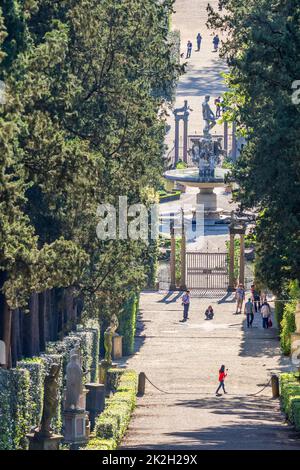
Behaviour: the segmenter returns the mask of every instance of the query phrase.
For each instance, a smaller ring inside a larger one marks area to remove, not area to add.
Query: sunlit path
[[[182,308],[178,294],[167,295],[156,293],[144,293],[142,297],[139,336],[136,343],[138,353],[127,362],[138,371],[144,371],[155,384],[173,395],[165,395],[156,390],[148,383],[145,397],[138,399],[138,406],[123,446],[124,448],[157,449],[295,449],[300,447],[297,435],[292,428],[284,423],[284,417],[280,411],[278,400],[272,400],[270,386],[257,396],[249,396],[260,390],[268,381],[272,372],[289,369],[289,359],[281,357],[276,329],[263,331],[260,316],[256,317],[254,326],[250,331],[244,328],[244,316],[232,314],[234,310],[234,303],[228,302],[219,304],[209,299],[193,299],[189,323],[181,324]],[[217,385],[218,369],[223,362],[229,369],[227,384],[228,395],[216,398],[215,391]],[[204,311],[209,303],[213,304],[216,313],[214,321],[204,321]]]

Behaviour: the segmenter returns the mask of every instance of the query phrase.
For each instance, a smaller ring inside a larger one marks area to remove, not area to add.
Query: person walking
[[[248,328],[252,327],[253,322],[254,318],[254,308],[253,303],[251,298],[249,298],[245,305],[245,312],[247,320],[247,326]]]
[[[183,318],[182,322],[183,322],[187,321],[188,317],[189,310],[190,306],[190,292],[188,289],[182,299],[182,304],[184,308],[183,313]]]
[[[236,290],[236,310],[235,314],[241,314],[242,312],[243,303],[245,299],[245,290],[243,284],[239,284],[238,288]]]
[[[219,392],[222,388],[224,394],[226,394],[224,381],[227,376],[227,368],[225,373],[225,365],[222,365],[219,371],[219,386],[216,391],[216,396],[220,396]]]
[[[254,284],[251,287],[251,293],[252,301],[254,306],[255,312],[256,314],[259,310],[260,312],[261,307],[260,296],[260,292],[256,290],[256,288]]]
[[[192,42],[189,40],[187,44],[187,50],[186,59],[187,59],[191,58],[192,50]]]
[[[213,39],[214,52],[217,52],[219,47],[219,44],[220,40],[218,35],[215,35]]]
[[[263,323],[263,327],[264,329],[268,329],[269,328],[269,324],[271,317],[271,308],[267,301],[265,301],[262,306],[261,308],[261,312]]]
[[[199,32],[196,38],[197,44],[197,51],[200,51],[201,47],[202,39],[201,33]]]

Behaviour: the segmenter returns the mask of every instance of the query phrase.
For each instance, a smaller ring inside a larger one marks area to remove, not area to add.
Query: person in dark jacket
[[[206,320],[212,320],[214,317],[214,311],[211,305],[206,309],[205,314]]]

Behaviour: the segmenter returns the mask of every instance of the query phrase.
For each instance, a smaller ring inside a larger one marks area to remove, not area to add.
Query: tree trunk
[[[11,345],[12,331],[12,312],[5,300],[4,310],[3,321],[3,340],[5,344],[6,350],[6,365],[7,369],[12,367]]]
[[[39,305],[38,294],[34,292],[31,296],[29,304],[29,313],[25,314],[24,323],[24,354],[28,357],[32,357],[40,353],[39,327]]]
[[[15,367],[18,360],[22,359],[22,353],[21,334],[20,315],[22,315],[22,311],[21,313],[19,309],[17,309],[12,312],[12,332],[11,339],[12,337],[11,344],[11,345],[12,366]]]

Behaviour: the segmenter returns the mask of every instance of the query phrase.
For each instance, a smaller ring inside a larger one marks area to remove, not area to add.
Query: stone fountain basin
[[[171,170],[164,173],[164,177],[168,180],[176,182],[191,187],[206,188],[210,188],[221,187],[225,185],[225,177],[229,170],[218,168],[215,169],[215,177],[200,177],[198,168],[188,168],[186,169],[181,169]]]

